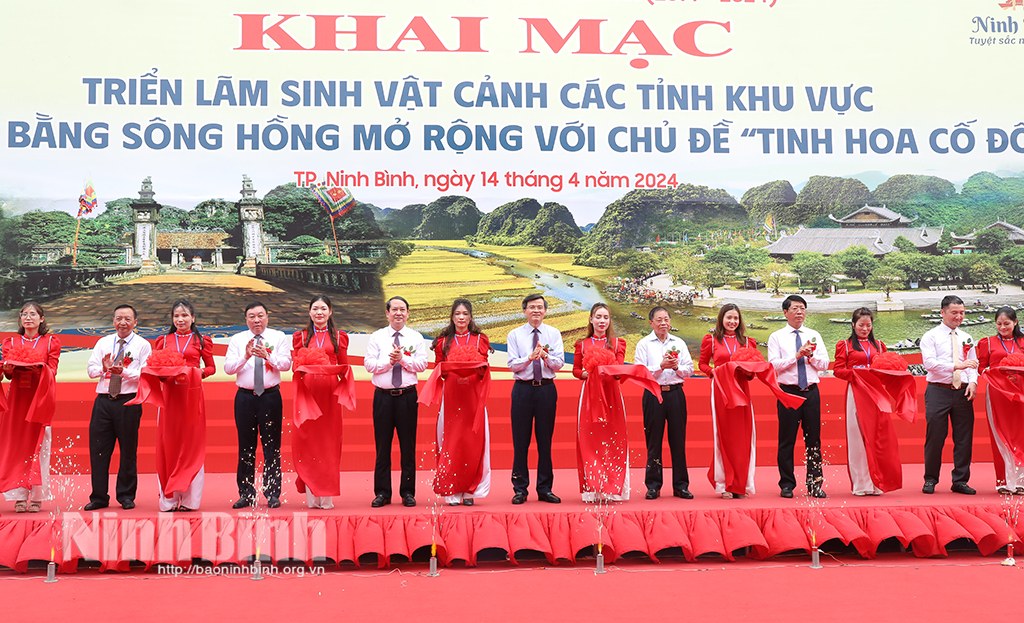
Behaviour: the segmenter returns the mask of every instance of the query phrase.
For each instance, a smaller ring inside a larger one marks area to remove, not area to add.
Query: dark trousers
[[[514,454],[511,478],[515,494],[527,494],[530,483],[528,462],[531,437],[535,434],[538,455],[536,492],[540,495],[552,492],[553,480],[553,470],[551,450],[557,403],[557,391],[553,383],[536,386],[528,381],[516,381],[511,392],[511,405],[510,409]]]
[[[662,399],[661,404],[650,391],[645,391],[642,400],[642,406],[647,453],[645,484],[647,488],[659,491],[663,484],[663,470],[662,449],[666,426],[668,430],[668,440],[672,464],[672,486],[674,491],[688,490],[689,481],[685,450],[687,414],[685,394],[680,388],[675,390],[661,393]]]
[[[282,398],[278,387],[267,388],[261,396],[257,396],[250,391],[239,388],[234,401],[235,420],[238,436],[238,459],[236,480],[240,498],[255,500],[257,493],[255,485],[256,452],[257,440],[262,443],[264,461],[262,491],[266,498],[280,497],[282,488],[281,455],[282,421]]]
[[[415,496],[415,456],[418,412],[417,393],[415,388],[405,391],[401,395],[393,396],[390,391],[378,388],[374,393],[372,412],[376,453],[374,472],[374,495],[390,499],[392,495],[391,470],[391,453],[392,441],[397,433],[399,443],[401,475],[399,486],[399,496]]]
[[[112,399],[106,394],[97,394],[93,406],[89,428],[89,441],[92,490],[89,501],[109,505],[108,487],[110,462],[116,441],[120,452],[120,459],[115,490],[116,500],[120,503],[134,501],[137,489],[137,454],[139,430],[142,413],[142,405],[125,406],[125,403],[135,398],[136,393],[120,395],[117,399]]]
[[[808,488],[820,487],[823,481],[820,433],[821,427],[820,404],[820,395],[817,383],[810,385],[807,391],[801,391],[797,385],[779,385],[785,392],[806,398],[804,402],[795,409],[786,408],[781,403],[777,403],[778,419],[779,423],[777,460],[780,476],[779,485],[781,489],[795,489],[796,483],[794,472],[794,450],[798,429],[802,429],[806,453],[806,480]]]
[[[925,482],[939,483],[942,452],[950,425],[952,426],[954,468],[952,472],[952,482],[965,484],[969,482],[972,453],[974,418],[973,403],[965,398],[966,384],[959,390],[939,386],[929,383],[926,388],[925,397],[926,437],[924,450],[925,470]]]

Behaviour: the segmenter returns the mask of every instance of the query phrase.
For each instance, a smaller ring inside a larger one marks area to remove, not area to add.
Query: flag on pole
[[[313,195],[321,205],[325,209],[330,213],[332,219],[342,216],[350,210],[355,204],[355,199],[347,188],[335,187],[328,188],[321,184],[310,186]]]
[[[79,199],[80,206],[78,211],[77,218],[79,218],[92,212],[98,205],[98,201],[91,179],[86,184],[85,188]]]
[[[764,227],[765,231],[772,234],[775,230],[775,223],[773,213],[769,213],[765,218]]]

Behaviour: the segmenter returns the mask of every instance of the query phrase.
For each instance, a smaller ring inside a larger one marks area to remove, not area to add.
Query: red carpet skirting
[[[67,477],[64,502],[46,502],[40,514],[13,514],[6,507],[0,521],[0,565],[24,572],[32,560],[56,560],[62,573],[75,573],[80,560],[99,561],[101,569],[128,570],[130,562],[190,565],[194,558],[220,563],[245,563],[258,554],[264,560],[302,562],[312,565],[351,563],[387,567],[391,561],[424,557],[435,539],[439,563],[475,565],[480,552],[493,548],[504,551],[512,565],[521,551],[541,552],[551,564],[571,562],[600,542],[607,562],[636,551],[655,561],[667,554],[692,560],[709,554],[731,561],[740,555],[760,560],[793,550],[810,551],[812,544],[852,546],[863,557],[872,558],[885,539],[896,539],[918,557],[944,556],[949,543],[964,538],[975,544],[981,555],[990,555],[1011,540],[1019,544],[1024,530],[1008,528],[1006,517],[1014,518],[1021,498],[1002,498],[992,492],[992,464],[975,464],[973,481],[982,493],[971,497],[950,493],[944,485],[932,496],[920,494],[921,465],[905,466],[906,489],[877,497],[853,497],[843,467],[827,467],[826,488],[831,498],[821,501],[798,496],[790,501],[778,497],[777,470],[759,467],[756,480],[758,494],[746,500],[723,500],[715,496],[699,468],[692,470],[694,501],[668,497],[645,501],[642,470],[633,470],[631,501],[606,507],[587,505],[578,500],[575,471],[557,470],[554,489],[564,498],[561,505],[541,503],[533,495],[524,506],[512,506],[508,471],[495,471],[492,495],[471,507],[438,506],[423,476],[418,484],[419,506],[407,509],[398,504],[372,510],[371,473],[343,473],[341,493],[332,510],[309,510],[291,482],[294,474],[286,474],[284,504],[280,509],[229,510],[236,495],[233,475],[208,474],[202,512],[157,513],[155,476],[141,476],[136,510],[122,511],[117,505],[92,514],[78,510],[88,500],[88,477]]]

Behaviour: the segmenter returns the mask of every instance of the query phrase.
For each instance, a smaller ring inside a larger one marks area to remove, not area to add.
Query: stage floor
[[[0,505],[0,565],[25,572],[30,561],[56,560],[63,572],[75,572],[80,560],[99,561],[101,569],[127,570],[134,564],[245,563],[257,556],[266,561],[385,566],[405,560],[426,560],[433,542],[441,565],[475,565],[480,554],[490,561],[545,558],[552,564],[575,561],[578,556],[592,557],[598,544],[609,564],[624,555],[658,561],[660,556],[686,558],[717,556],[730,561],[742,556],[760,560],[796,550],[852,548],[864,558],[873,558],[884,541],[891,540],[886,552],[905,548],[917,556],[945,556],[948,544],[965,538],[983,555],[989,555],[1024,535],[1015,524],[1024,496],[1001,496],[995,492],[992,464],[973,465],[972,485],[980,492],[974,497],[949,492],[949,480],[940,483],[934,496],[921,493],[922,465],[904,465],[904,489],[875,497],[852,496],[845,466],[826,467],[826,500],[809,498],[801,486],[792,500],[779,497],[776,468],[757,468],[755,496],[741,500],[722,500],[707,481],[705,468],[690,469],[692,500],[675,499],[666,485],[659,500],[644,500],[643,470],[631,470],[631,500],[606,506],[582,503],[575,470],[556,470],[554,490],[564,501],[558,505],[538,501],[533,490],[526,504],[513,506],[509,471],[494,471],[490,496],[469,507],[444,505],[429,487],[430,472],[419,472],[416,508],[403,508],[396,493],[392,505],[372,509],[372,473],[341,472],[341,493],[331,510],[310,509],[293,485],[294,474],[286,473],[281,508],[270,510],[262,498],[257,508],[234,511],[230,506],[238,497],[233,474],[207,474],[201,510],[188,513],[159,513],[155,475],[141,475],[136,509],[124,511],[117,504],[98,512],[82,512],[90,491],[88,476],[56,476],[53,485],[59,499],[46,502],[41,513],[14,514],[11,502]]]

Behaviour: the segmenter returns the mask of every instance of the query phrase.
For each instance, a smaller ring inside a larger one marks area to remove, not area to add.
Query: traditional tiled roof
[[[996,222],[982,229],[982,231],[995,227],[999,227],[1003,229],[1007,232],[1008,239],[1016,244],[1024,244],[1024,229],[1003,221],[996,221]],[[963,236],[951,235],[956,240],[973,241],[978,233],[977,230],[970,234]]]
[[[865,246],[876,256],[882,256],[895,250],[893,245],[897,237],[902,235],[911,241],[919,250],[926,251],[934,249],[941,237],[942,227],[921,227],[919,228],[884,228],[870,229],[848,228],[831,229],[827,228],[803,228],[791,235],[784,236],[766,248],[770,255],[777,257],[791,257],[801,251],[807,251],[833,255],[853,246],[860,245]]]
[[[885,226],[889,226],[897,224],[908,224],[917,220],[917,217],[911,219],[892,210],[888,209],[884,206],[880,207],[866,205],[840,219],[830,214],[829,217],[832,221],[845,225],[860,227],[865,227],[874,225]]]
[[[226,244],[226,240],[231,236],[224,232],[163,232],[157,231],[157,249],[164,249],[174,248],[183,249],[214,249],[218,247],[225,249],[233,248]]]

